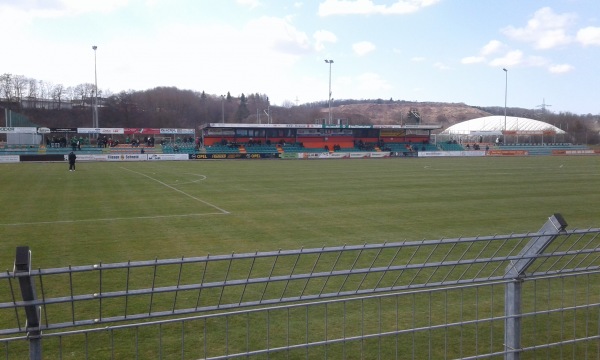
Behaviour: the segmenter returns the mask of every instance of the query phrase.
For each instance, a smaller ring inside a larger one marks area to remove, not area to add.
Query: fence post
[[[506,270],[505,277],[514,280],[506,284],[505,289],[505,323],[504,348],[506,360],[519,360],[521,351],[521,297],[523,278],[524,273],[536,259],[558,235],[565,230],[567,224],[561,214],[553,214],[538,232],[545,235],[537,237],[531,239],[519,254],[520,259],[511,261]]]
[[[20,246],[16,248],[16,253],[14,267],[14,275],[18,277],[22,297],[24,302],[31,302],[37,300],[34,279],[31,275],[31,252],[28,246]],[[24,308],[26,316],[26,329],[29,342],[29,356],[30,360],[42,360],[42,349],[40,323],[40,317],[41,307],[34,305],[26,305]]]

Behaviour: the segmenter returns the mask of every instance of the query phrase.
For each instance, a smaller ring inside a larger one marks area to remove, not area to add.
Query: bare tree
[[[80,84],[75,87],[73,93],[73,100],[78,99],[82,101],[82,105],[85,105],[87,101],[91,106],[91,99],[94,93],[94,88],[95,90],[94,84],[86,83],[82,84]]]
[[[293,107],[294,105],[295,104],[291,101],[286,99],[282,103],[282,107],[287,108],[288,108],[288,109]]]
[[[75,99],[74,91],[74,87],[70,86],[64,89],[65,97],[66,100],[70,100],[71,101]]]
[[[46,93],[47,88],[44,81],[42,80],[38,80],[38,86],[37,84],[38,90],[38,100],[41,100],[47,98],[47,91]]]
[[[43,98],[46,100],[51,99],[54,87],[54,85],[52,82],[44,81],[43,80],[44,92],[47,95]]]
[[[62,100],[64,96],[64,88],[62,84],[56,84],[52,89],[52,100],[56,102],[58,104],[56,108],[60,110],[62,105]]]
[[[28,93],[27,98],[31,100],[33,100],[37,99],[38,95],[38,84],[37,80],[33,79],[34,78],[29,78],[28,81]]]
[[[15,75],[12,79],[15,99],[20,105],[26,91],[26,89],[28,82],[27,78],[23,75]]]
[[[6,73],[0,76],[0,96],[10,102],[13,98],[13,89],[12,74]]]
[[[32,78],[28,78],[27,80],[28,84],[27,89],[27,98],[29,102],[29,106],[35,108],[37,107],[38,91],[38,82],[37,80]]]

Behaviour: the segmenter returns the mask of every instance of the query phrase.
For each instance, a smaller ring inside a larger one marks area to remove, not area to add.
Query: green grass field
[[[12,270],[16,245],[30,245],[33,255],[33,267],[38,268],[185,257],[341,245],[529,232],[538,230],[553,213],[561,213],[571,228],[600,227],[600,157],[536,157],[490,158],[331,160],[294,161],[290,160],[88,163],[80,162],[76,172],[69,172],[67,164],[47,163],[4,164],[0,166],[1,191],[0,234],[0,268]],[[460,309],[439,305],[454,300],[439,295],[420,295],[400,305],[381,300],[368,301],[365,319],[339,319],[340,305],[329,307],[329,336],[340,336],[341,329],[359,335],[363,323],[367,328],[380,326],[377,317],[389,317],[389,307],[405,307],[418,317],[414,325],[427,326],[427,314],[440,320]],[[263,329],[264,319],[258,315],[242,315],[231,318],[232,329],[241,340],[250,334],[252,346],[261,347],[264,332],[281,333],[280,346],[286,343],[286,326],[297,321],[301,339],[304,310],[299,309],[287,314],[272,313],[273,329]],[[140,356],[156,359],[155,330],[142,328],[139,335],[118,336],[113,340],[125,348],[116,358],[134,356],[130,339],[140,337]],[[468,291],[460,295],[463,306],[470,309],[469,300],[482,296],[476,302],[493,301],[496,317],[502,313],[502,290],[491,294],[474,294]],[[177,359],[182,327],[164,325],[164,350]],[[208,327],[209,346],[225,332],[222,324],[187,324],[192,338]],[[491,334],[486,325],[464,328],[464,333],[450,335],[461,339],[460,349],[474,346],[473,333]],[[431,342],[444,342],[449,334],[441,332],[432,340],[424,333],[404,346],[431,349]],[[84,343],[80,340],[63,344],[66,358],[80,358]],[[342,347],[334,345],[327,351],[342,351],[361,359],[362,344],[357,343]],[[323,329],[322,315],[316,310],[311,341],[318,341]],[[110,351],[104,339],[102,344],[91,358],[107,358]],[[398,344],[384,338],[384,357],[398,350]],[[54,339],[46,341],[47,358],[55,358],[57,345]],[[202,339],[188,346],[191,358],[197,358]],[[367,359],[376,355],[381,344],[371,339]],[[502,338],[501,323],[493,336]],[[290,358],[305,358],[303,350]],[[444,348],[432,347],[443,353],[432,356],[443,356]],[[393,331],[393,315],[387,324]],[[108,334],[99,333],[91,337],[104,337]],[[323,358],[318,348],[314,356]]]
[[[372,243],[537,231],[551,214],[558,212],[565,217],[571,228],[600,227],[600,157],[524,157],[520,158],[457,158],[314,161],[231,161],[78,163],[77,172],[69,172],[67,163],[32,163],[4,164],[0,166],[1,193],[0,232],[0,269],[12,269],[16,245],[29,245],[32,249],[34,267],[45,267],[170,258],[334,245]]]

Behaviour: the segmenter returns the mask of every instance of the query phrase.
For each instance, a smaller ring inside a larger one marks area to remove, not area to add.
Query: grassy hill
[[[346,104],[338,106],[332,108],[332,117],[337,118],[348,119],[363,118],[369,122],[376,124],[399,124],[412,123],[408,117],[409,112],[414,109],[421,115],[421,123],[426,124],[438,124],[444,127],[467,120],[492,115],[491,113],[472,106],[460,103],[410,102],[378,103],[374,102],[372,103],[366,103]],[[327,113],[328,109],[322,112]]]

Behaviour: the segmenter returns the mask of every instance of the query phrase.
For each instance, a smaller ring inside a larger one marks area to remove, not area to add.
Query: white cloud
[[[487,64],[493,67],[513,67],[517,66],[526,67],[544,67],[549,65],[548,59],[538,56],[526,56],[522,51],[518,50],[508,51],[504,56],[497,58],[493,59]]]
[[[294,55],[304,54],[310,52],[310,43],[307,36],[304,32],[300,31],[284,19],[271,17],[263,17],[249,22],[244,29],[243,41],[245,42],[249,39],[256,39],[255,46],[262,43],[274,51]]]
[[[389,5],[377,5],[371,0],[326,0],[320,4],[318,13],[320,16],[343,15],[366,15],[371,14],[392,15],[412,13],[424,8],[438,3],[441,0],[399,0]]]
[[[177,84],[178,87],[206,91],[217,94],[224,94],[230,91],[232,95],[238,95],[242,92],[260,92],[293,98],[299,94],[295,88],[290,95],[280,89],[289,89],[290,73],[302,55],[314,52],[308,36],[283,19],[279,18],[263,17],[252,21],[240,27],[211,24],[170,25],[156,30],[157,36],[128,37],[119,39],[118,43],[98,44],[102,51],[99,62],[99,86],[104,89],[105,84],[126,83],[129,88],[142,89]],[[128,61],[122,61],[123,56],[127,57]],[[127,90],[112,88],[113,91]],[[153,59],[150,63],[143,59]]]
[[[585,27],[587,28],[580,29],[577,33],[576,37],[578,42],[585,46],[596,45],[600,45],[600,27]]]
[[[109,13],[128,4],[128,0],[85,1],[73,0],[39,1],[40,2],[24,1],[4,2],[0,0],[0,14],[2,14],[2,19],[0,22],[0,33],[6,34],[10,33],[13,40],[19,43],[18,38],[24,36],[24,32],[27,32],[29,26],[39,19],[50,19],[81,15],[79,14],[92,12]]]
[[[542,67],[547,66],[549,62],[546,58],[538,56],[527,56],[529,57],[524,58],[522,64],[522,65],[526,66],[535,67]]]
[[[63,10],[72,13],[102,12],[108,12],[116,10],[116,9],[127,5],[129,1],[127,0],[114,0],[92,1],[70,0],[63,0],[59,2],[63,4]]]
[[[262,5],[262,3],[258,0],[236,0],[236,2],[240,5],[248,7],[252,9],[253,9]]]
[[[392,88],[392,86],[378,74],[369,72],[370,73],[364,73],[357,77],[358,88],[362,89],[366,92],[371,92],[384,91],[388,90]]]
[[[471,57],[466,57],[462,59],[461,58],[461,63],[464,64],[473,64],[485,62],[486,58],[482,56],[469,56]]]
[[[107,13],[127,5],[130,0],[114,0],[92,1],[70,0],[56,0],[54,1],[17,1],[1,4],[0,7],[3,13],[9,12],[15,12],[19,13],[23,16],[30,18],[54,18],[64,16],[78,15],[83,13],[98,12]]]
[[[461,61],[462,64],[473,64],[482,63],[487,60],[487,56],[492,55],[501,51],[506,47],[503,43],[497,40],[491,40],[480,49],[480,55],[476,56],[470,56],[462,58]]]
[[[503,57],[493,59],[489,63],[490,66],[497,67],[509,67],[521,64],[523,61],[524,54],[519,50],[508,51]]]
[[[352,45],[353,51],[359,56],[363,56],[375,50],[375,45],[370,42],[366,41],[361,41],[363,42],[359,42]]]
[[[414,62],[423,62],[427,59],[424,57],[419,57],[418,56],[411,58],[411,61]]]
[[[493,54],[498,52],[504,47],[503,43],[497,40],[492,40],[485,45],[484,45],[480,52],[482,54],[481,55],[485,56]]]
[[[550,7],[545,7],[535,12],[533,18],[529,20],[526,26],[521,28],[517,28],[510,26],[503,29],[503,33],[513,39],[524,42],[533,43],[535,48],[540,49],[549,49],[570,43],[573,40],[567,34],[567,29],[574,19],[575,15],[567,13],[563,14],[555,14]]]
[[[315,49],[318,51],[322,51],[325,47],[325,43],[333,43],[337,42],[337,38],[335,34],[331,32],[323,30],[319,30],[313,34],[313,37],[315,41]]]
[[[551,65],[548,69],[551,73],[560,74],[569,72],[573,70],[575,68],[574,67],[568,64],[558,64],[554,65]]]
[[[437,62],[432,65],[436,68],[436,69],[444,71],[452,69],[449,66],[441,62]]]

